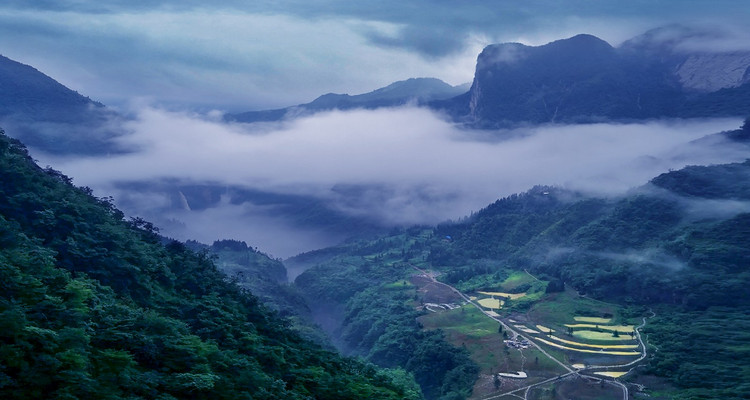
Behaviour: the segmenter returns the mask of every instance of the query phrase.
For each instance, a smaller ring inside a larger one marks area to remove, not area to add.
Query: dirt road
[[[513,338],[520,337],[527,340],[533,347],[568,371],[569,372],[539,382],[506,392],[494,395],[483,397],[482,400],[488,400],[495,399],[506,396],[515,396],[519,397],[518,392],[525,391],[523,398],[527,398],[528,392],[531,388],[549,383],[572,375],[576,375],[599,381],[604,381],[620,388],[623,393],[623,400],[628,400],[629,396],[629,391],[626,385],[615,379],[603,379],[602,377],[586,374],[601,371],[606,371],[610,369],[617,369],[632,366],[628,373],[634,369],[637,364],[647,357],[647,353],[645,344],[641,336],[640,331],[646,324],[646,317],[643,317],[642,323],[635,328],[636,336],[641,348],[641,356],[635,360],[625,364],[596,366],[592,366],[577,370],[554,357],[546,351],[528,336],[522,334],[500,318],[489,314],[483,307],[473,301],[467,296],[452,286],[436,280],[434,274],[430,273],[412,265],[413,268],[429,279],[435,284],[444,286],[475,307],[486,316],[499,323],[511,334]],[[649,318],[655,317],[655,313],[651,312],[652,314]]]

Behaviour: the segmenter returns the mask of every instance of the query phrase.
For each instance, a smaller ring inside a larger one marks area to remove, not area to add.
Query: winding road
[[[482,400],[488,400],[500,398],[506,396],[515,396],[521,398],[527,399],[529,390],[537,386],[539,386],[574,375],[605,382],[618,387],[623,391],[623,400],[628,400],[629,396],[629,391],[627,386],[615,378],[610,380],[596,376],[585,374],[600,371],[606,371],[612,369],[618,369],[632,366],[625,375],[631,372],[636,366],[639,363],[647,357],[646,347],[641,335],[640,330],[646,325],[647,317],[643,317],[642,322],[639,326],[635,327],[635,333],[641,349],[641,355],[636,359],[625,364],[591,366],[581,369],[575,369],[554,357],[537,344],[531,337],[522,334],[514,329],[507,323],[501,319],[490,314],[481,306],[473,301],[467,296],[452,286],[436,280],[434,275],[411,264],[411,267],[418,271],[424,276],[429,278],[434,284],[441,285],[449,289],[471,304],[486,316],[501,324],[511,334],[513,338],[520,337],[526,340],[535,348],[569,372],[536,383],[525,386],[506,392],[489,396],[483,397]],[[648,311],[652,314],[647,318],[653,318],[656,314],[651,310]],[[516,393],[524,391],[523,398]],[[527,270],[526,272],[533,277]]]

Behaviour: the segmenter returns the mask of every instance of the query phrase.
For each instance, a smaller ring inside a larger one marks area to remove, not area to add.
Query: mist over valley
[[[570,399],[742,399],[750,397],[750,294],[750,33],[746,25],[750,9],[730,0],[683,2],[668,0],[626,6],[614,1],[461,2],[252,3],[223,0],[209,6],[192,1],[35,3],[11,0],[0,5],[0,330],[0,398],[131,399],[407,399],[411,400]]]

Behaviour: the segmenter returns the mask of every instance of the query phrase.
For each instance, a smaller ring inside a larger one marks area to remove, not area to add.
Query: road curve
[[[641,324],[634,329],[641,348],[641,356],[634,360],[625,364],[599,366],[585,367],[587,368],[577,370],[559,360],[547,352],[529,337],[522,334],[517,331],[500,319],[489,314],[479,305],[473,301],[467,296],[452,286],[442,282],[437,281],[433,275],[415,266],[410,264],[410,266],[430,279],[433,283],[445,286],[475,307],[486,316],[499,323],[515,337],[519,336],[527,341],[534,347],[550,359],[554,361],[569,372],[539,382],[506,392],[499,394],[483,397],[482,400],[490,400],[510,395],[519,396],[515,393],[525,390],[525,397],[529,389],[572,375],[577,375],[604,381],[608,383],[621,388],[623,392],[623,400],[628,400],[629,392],[627,386],[615,378],[611,380],[605,379],[598,376],[593,376],[586,373],[625,367],[634,366],[626,374],[631,372],[637,364],[647,357],[647,353],[645,344],[641,336],[640,330],[646,325],[647,317],[643,317]],[[648,318],[653,318],[656,314],[650,309],[651,314]]]

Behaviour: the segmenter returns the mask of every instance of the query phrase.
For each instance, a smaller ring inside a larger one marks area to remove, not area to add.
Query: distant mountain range
[[[478,57],[474,81],[468,93],[446,101],[431,103],[432,107],[445,110],[459,120],[485,127],[501,126],[518,123],[581,123],[611,120],[636,120],[669,117],[708,117],[745,116],[750,113],[750,51],[712,51],[693,48],[689,45],[705,39],[710,34],[676,26],[652,30],[626,42],[616,48],[591,35],[580,35],[536,47],[513,43],[497,44],[486,47]]]
[[[241,122],[273,121],[308,115],[327,110],[371,109],[413,104],[441,111],[472,127],[490,128],[543,123],[577,123],[683,117],[750,116],[750,51],[710,51],[695,46],[712,38],[709,33],[673,26],[653,30],[628,41],[616,48],[591,35],[580,35],[535,47],[514,43],[497,44],[486,47],[478,57],[473,84],[453,86],[434,78],[417,78],[396,82],[383,88],[359,95],[326,94],[309,103],[287,108],[225,115],[226,121]],[[66,87],[34,68],[0,56],[0,127],[32,148],[59,155],[70,154],[101,155],[124,150],[114,145],[112,139],[123,133],[120,114]],[[347,237],[355,232],[369,235],[387,228],[366,217],[348,215],[325,201],[311,197],[274,194],[248,188],[228,188],[211,182],[121,182],[123,193],[166,193],[172,201],[149,218],[158,219],[173,212],[206,210],[217,206],[226,195],[232,205],[251,204],[259,206],[297,226],[320,230],[335,237]],[[126,195],[118,197],[119,205],[133,212]],[[179,219],[172,224],[180,227]]]
[[[121,133],[119,128],[110,122],[121,117],[103,105],[68,88],[34,68],[0,55],[0,126],[30,147],[57,154],[91,154],[112,152],[117,150],[108,140]]]
[[[449,99],[465,92],[469,89],[469,84],[452,86],[436,78],[412,78],[407,80],[395,82],[385,87],[364,94],[354,95],[329,93],[321,96],[309,103],[280,109],[247,112],[236,114],[227,114],[225,119],[229,121],[244,122],[276,121],[283,119],[312,114],[317,112],[337,109],[344,110],[359,108],[370,109],[385,107],[391,107],[409,104],[423,105],[432,101]]]
[[[494,44],[486,47],[478,57],[474,80],[467,91],[465,85],[453,87],[437,79],[423,78],[397,82],[384,88],[356,96],[327,94],[310,103],[287,108],[227,115],[226,120],[240,122],[275,121],[335,109],[391,107],[412,102],[447,113],[457,121],[481,128],[504,127],[527,123],[585,123],[607,121],[627,121],[660,118],[673,118],[747,116],[750,112],[750,51],[714,50],[697,47],[714,38],[714,34],[681,26],[671,26],[652,30],[625,42],[617,48],[594,36],[583,34],[538,46],[528,46],[517,43]]]
[[[750,51],[711,49],[705,44],[716,38],[714,33],[681,26],[670,26],[652,30],[614,47],[597,37],[584,34],[538,46],[509,43],[488,45],[478,56],[474,79],[471,84],[452,86],[436,78],[414,78],[396,82],[371,92],[355,95],[328,93],[308,103],[280,109],[253,111],[225,115],[226,121],[247,123],[288,119],[330,110],[372,109],[410,104],[428,107],[449,114],[455,121],[482,128],[504,127],[532,123],[577,123],[672,118],[744,116],[750,115]],[[32,148],[59,154],[100,154],[120,151],[109,140],[123,133],[118,123],[111,123],[122,117],[105,106],[66,87],[34,68],[0,56],[0,126]]]

